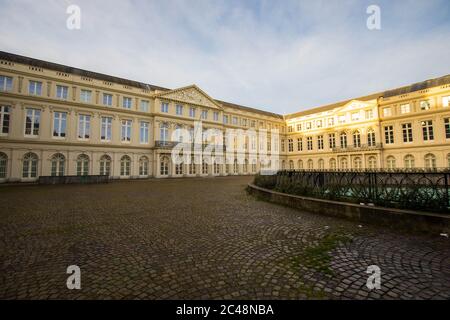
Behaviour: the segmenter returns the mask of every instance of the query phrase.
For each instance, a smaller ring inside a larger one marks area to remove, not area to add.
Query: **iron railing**
[[[382,148],[382,143],[376,143],[378,144],[373,144],[371,145],[367,144],[353,145],[349,145],[346,147],[339,146],[332,148],[332,151],[335,152],[356,152],[361,151],[378,150]]]
[[[450,197],[449,193],[450,173],[449,169],[439,170],[419,170],[340,170],[336,171],[318,170],[296,170],[280,171],[275,175],[259,175],[255,177],[255,185],[287,193],[341,201],[347,201],[388,207],[450,213]]]
[[[38,184],[92,184],[107,183],[110,181],[110,177],[107,175],[79,175],[81,176],[73,175],[68,175],[64,176],[39,176]]]

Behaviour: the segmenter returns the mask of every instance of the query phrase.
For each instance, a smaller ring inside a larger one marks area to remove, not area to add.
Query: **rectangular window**
[[[233,125],[237,125],[238,123],[238,118],[236,117],[232,117],[232,123]]]
[[[312,137],[307,137],[307,150],[313,150],[313,146]]]
[[[66,86],[60,85],[56,85],[56,98],[64,100],[67,100],[68,96],[68,87]]]
[[[393,127],[391,124],[390,126],[386,126],[384,127],[385,137],[385,143],[388,144],[393,144],[394,142],[394,134]]]
[[[355,112],[351,114],[351,120],[354,121],[359,121],[360,117],[360,113],[359,112]]]
[[[166,102],[162,102],[161,105],[161,112],[164,113],[168,113],[169,111],[169,103]]]
[[[328,121],[328,126],[334,126],[335,120],[334,118],[329,118]]]
[[[140,111],[143,112],[149,112],[149,101],[145,100],[141,100],[140,103]]]
[[[113,98],[112,94],[103,93],[103,105],[110,106],[112,106],[112,98]]]
[[[329,134],[329,146],[331,149],[336,148],[336,140],[335,135],[336,134],[333,133]]]
[[[206,120],[208,116],[208,111],[206,110],[202,110],[201,115],[201,119]]]
[[[301,131],[301,124],[297,124],[296,126],[296,130],[299,131]]]
[[[318,148],[318,150],[323,150],[324,146],[323,139],[323,135],[319,135],[317,138]]]
[[[344,124],[346,121],[346,116],[344,115],[340,115],[339,114],[338,119],[339,124]]]
[[[430,141],[434,140],[434,136],[433,129],[432,120],[429,120],[425,121],[421,121],[423,133],[423,140],[426,141]]]
[[[42,82],[30,80],[29,83],[29,94],[34,95],[40,96],[42,93]]]
[[[0,134],[7,134],[9,133],[10,115],[10,106],[0,105]]]
[[[181,105],[176,105],[176,115],[182,115],[183,113],[183,106]]]
[[[80,92],[80,101],[85,103],[89,103],[91,102],[92,92],[89,90],[82,89]]]
[[[40,118],[40,110],[37,109],[27,108],[26,111],[25,135],[30,136],[38,136],[39,134]]]
[[[384,108],[383,111],[383,115],[384,117],[388,117],[392,115],[392,111],[390,107],[386,108]]]
[[[293,148],[293,139],[288,139],[288,150],[289,152],[293,152],[294,151]]]
[[[444,119],[445,131],[445,135],[446,139],[450,139],[450,118],[446,118]]]
[[[306,128],[307,130],[311,129],[311,122],[307,122],[306,124]]]
[[[140,124],[140,143],[143,144],[148,144],[149,142],[149,123],[147,122],[141,121]]]
[[[316,123],[317,128],[322,128],[322,120],[317,120]]]
[[[190,107],[189,114],[189,116],[193,118],[195,117],[196,109],[194,107]]]
[[[369,131],[368,132],[368,146],[370,147],[374,147],[376,143],[375,136],[375,132],[371,130]]]
[[[303,149],[303,142],[302,138],[297,138],[297,149],[298,151],[302,151]]]
[[[406,143],[411,142],[413,141],[412,124],[410,123],[409,123],[402,124],[403,141]]]
[[[81,115],[80,113],[79,117],[78,126],[78,138],[81,139],[89,139],[90,137],[90,115]]]
[[[442,97],[442,103],[443,107],[449,107],[450,101],[450,96],[444,96],[446,97]]]
[[[403,104],[401,105],[400,106],[400,110],[402,114],[410,113],[411,111],[410,104]]]
[[[423,111],[429,110],[431,106],[431,105],[429,100],[424,100],[420,101],[420,109]]]
[[[12,91],[12,84],[13,78],[8,76],[4,76],[0,75],[0,91]]]
[[[219,121],[219,112],[216,112],[216,110],[213,114],[213,120],[215,121]]]
[[[112,133],[112,117],[102,117],[101,120],[101,140],[104,141],[111,141]]]
[[[224,115],[223,118],[223,122],[224,124],[228,124],[228,115]]]
[[[132,98],[130,97],[123,97],[123,108],[127,109],[131,109],[132,107]]]
[[[67,114],[66,112],[54,112],[53,132],[53,137],[56,137],[63,138],[66,136],[66,132]]]
[[[121,123],[121,141],[124,142],[130,142],[131,140],[131,133],[132,121],[130,120],[122,120]]]
[[[288,126],[288,131],[289,133],[293,132],[293,126]]]
[[[365,110],[365,119],[370,120],[368,119],[373,119],[373,110],[371,109],[367,110]]]
[[[281,152],[285,152],[285,141],[283,138],[281,141]],[[276,151],[276,146],[274,146],[274,151]]]

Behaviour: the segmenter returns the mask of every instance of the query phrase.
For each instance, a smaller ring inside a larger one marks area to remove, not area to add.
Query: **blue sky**
[[[179,87],[195,83],[215,98],[283,114],[290,113],[444,75],[450,73],[450,0],[399,0],[389,1],[339,0],[315,1],[199,0],[181,1],[159,0],[110,1],[102,0],[91,1],[47,0],[34,1],[16,0],[0,0],[0,50],[24,55],[171,88]],[[72,3],[81,8],[81,30],[66,29],[66,7]],[[381,30],[368,30],[366,8],[373,3],[381,8]]]

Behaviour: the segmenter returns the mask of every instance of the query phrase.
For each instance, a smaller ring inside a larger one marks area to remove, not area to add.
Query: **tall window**
[[[103,175],[110,176],[111,172],[111,158],[107,155],[103,155],[100,159],[100,175]]]
[[[206,120],[208,116],[208,111],[206,110],[202,110],[201,115],[201,119]]]
[[[394,134],[393,127],[391,124],[390,126],[386,126],[384,127],[385,137],[385,143],[388,144],[393,144],[394,142]]]
[[[336,170],[337,166],[336,159],[333,158],[331,159],[330,160],[329,166],[331,170]]]
[[[167,157],[163,156],[160,161],[160,175],[168,175],[169,173],[169,159]]]
[[[56,98],[60,99],[67,100],[68,96],[68,88],[67,86],[57,85],[56,88]]]
[[[4,76],[0,75],[0,91],[11,91],[12,89],[12,84],[13,80],[12,77],[6,76]]]
[[[0,153],[0,179],[5,179],[7,176],[7,169],[8,159],[6,154],[1,152]]]
[[[298,169],[303,169],[303,161],[302,160],[298,160],[297,163]]]
[[[34,95],[40,96],[42,93],[42,82],[36,81],[29,80],[29,94]]]
[[[404,167],[407,169],[411,169],[415,167],[415,161],[414,156],[410,155],[406,155],[404,158]]]
[[[103,93],[103,105],[110,106],[112,106],[112,98],[113,98],[112,94]]]
[[[178,104],[176,106],[176,115],[182,115],[183,113],[183,106]]]
[[[423,134],[423,140],[425,141],[429,141],[434,140],[434,138],[432,120],[426,120],[428,121],[423,121],[421,122]]]
[[[7,134],[9,133],[10,117],[10,106],[2,105],[0,105],[0,134]]]
[[[169,141],[169,129],[168,124],[164,123],[161,123],[160,128],[160,140],[165,142]]]
[[[450,118],[446,118],[444,119],[445,135],[446,139],[450,139]]]
[[[63,176],[65,172],[65,156],[59,153],[56,154],[51,157],[51,176]]]
[[[123,101],[122,102],[123,108],[127,109],[131,109],[132,107],[132,98],[130,97],[123,97]]]
[[[161,105],[161,112],[164,113],[168,113],[169,111],[169,103],[167,102],[162,102]]]
[[[144,144],[148,144],[149,142],[149,123],[147,122],[141,121],[140,124],[140,143]]]
[[[307,166],[308,170],[312,170],[314,167],[312,158],[311,160],[310,158],[307,162]]]
[[[424,100],[420,101],[420,109],[423,111],[429,110],[431,107],[430,101],[428,100]]]
[[[219,112],[215,111],[213,114],[213,120],[215,121],[219,121]]]
[[[324,168],[324,161],[323,159],[319,159],[318,164],[318,168],[319,170],[323,170]]]
[[[450,168],[450,154],[447,154],[447,167]]]
[[[401,106],[400,104],[401,113],[403,114],[410,113],[411,110],[410,105],[411,104],[402,104]]]
[[[32,136],[38,136],[39,134],[40,118],[40,110],[36,109],[28,108],[27,107],[26,112],[25,134],[25,135]]]
[[[89,158],[86,154],[82,154],[77,157],[77,176],[85,176],[89,174]]]
[[[126,177],[130,176],[131,166],[131,159],[129,156],[125,155],[121,157],[120,164],[120,176]]]
[[[293,139],[288,139],[288,150],[289,152],[293,152],[294,151],[293,148]]]
[[[347,134],[345,133],[341,133],[340,136],[340,144],[341,148],[347,148]]]
[[[84,115],[80,114],[79,116],[78,127],[78,138],[81,139],[89,139],[90,137],[90,115]]]
[[[292,170],[294,169],[294,162],[295,161],[291,160],[289,162],[289,169]],[[245,173],[245,170],[244,171]]]
[[[328,137],[329,137],[329,146],[331,149],[336,148],[336,140],[335,133],[330,133]]]
[[[214,170],[214,174],[218,175],[219,173],[220,175],[220,167],[219,163],[215,162],[217,161],[215,159],[213,163]],[[255,169],[254,173],[256,170],[256,163],[255,165]],[[253,163],[252,165],[252,170],[253,168]]]
[[[403,142],[408,143],[408,142],[412,142],[413,140],[412,124],[410,123],[405,123],[403,124],[402,124]]]
[[[363,169],[362,168],[362,161],[360,157],[355,157],[353,161],[353,168],[357,170]]]
[[[111,141],[112,133],[112,117],[102,117],[101,120],[101,140],[104,141]]]
[[[444,96],[446,97],[442,97],[442,103],[443,107],[449,107],[450,103],[450,96]],[[1,76],[0,78],[1,80]]]
[[[143,112],[149,112],[149,101],[145,100],[141,100],[140,103],[140,111]]]
[[[189,116],[194,118],[195,117],[196,109],[194,107],[190,107],[189,112]]]
[[[303,142],[302,138],[297,138],[297,149],[298,151],[302,151],[303,149]]]
[[[130,142],[131,140],[131,135],[132,121],[130,120],[122,120],[121,123],[121,141],[124,142]]]
[[[178,175],[182,175],[183,173],[183,163],[176,163],[175,166],[175,174]]]
[[[361,138],[360,133],[359,131],[355,131],[353,134],[353,144],[355,148],[357,148],[361,147]]]
[[[196,169],[195,160],[193,156],[192,155],[191,160],[189,166],[189,174],[196,174]]]
[[[386,107],[388,108],[384,108],[383,111],[383,115],[384,117],[388,117],[392,115],[392,111],[390,107]]]
[[[313,146],[312,137],[307,137],[307,150],[312,150],[313,148]]]
[[[391,169],[391,170],[396,168],[396,159],[392,156],[388,156],[386,160],[388,170],[389,169]]]
[[[373,119],[373,110],[371,109],[367,110],[365,110],[365,118],[366,120]]]
[[[318,148],[318,150],[323,150],[324,146],[323,139],[323,135],[319,135],[317,138]]]
[[[376,142],[375,137],[375,132],[371,129],[369,129],[367,135],[368,142],[368,146],[371,147],[375,146]]]
[[[25,178],[36,178],[37,176],[37,170],[38,158],[36,154],[32,153],[28,153],[24,155],[23,162],[23,168],[22,177]]]
[[[208,174],[208,165],[205,160],[202,160],[202,174]]]
[[[235,159],[233,165],[233,173],[236,173],[234,174],[238,173],[238,164],[237,159]],[[283,168],[284,170],[284,167]]]
[[[80,95],[80,101],[86,103],[90,103],[91,101],[92,92],[90,90],[82,89],[81,88]]]
[[[348,162],[347,158],[341,158],[340,163],[340,169],[346,170],[347,168],[348,170]]]
[[[64,138],[66,135],[66,131],[67,113],[65,112],[54,112],[53,132],[53,137],[55,137]]]
[[[436,159],[435,155],[431,154],[427,154],[424,158],[425,166],[428,169],[436,169]]]
[[[376,169],[377,167],[377,160],[375,156],[370,156],[368,159],[368,168],[371,169]]]
[[[148,167],[149,161],[147,157],[146,156],[142,156],[139,160],[139,175],[142,176],[148,176]]]
[[[223,118],[223,123],[226,124],[228,123],[228,115],[224,115]]]

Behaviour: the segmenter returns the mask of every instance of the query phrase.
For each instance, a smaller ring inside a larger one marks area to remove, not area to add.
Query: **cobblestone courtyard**
[[[102,185],[31,186],[0,187],[0,299],[26,298],[113,299],[305,299],[319,298],[340,299],[450,299],[450,239],[438,236],[412,235],[323,216],[319,216],[260,201],[246,194],[245,188],[251,177],[226,177],[220,178],[134,181],[118,182]],[[67,290],[66,285],[66,267],[77,264],[81,269],[81,290]],[[381,289],[369,291],[366,287],[367,267],[374,264],[381,268]]]

